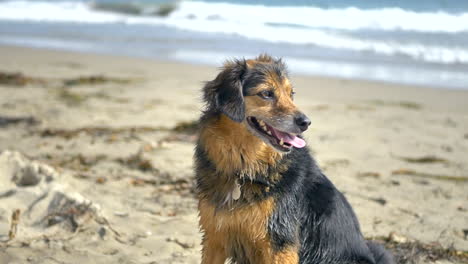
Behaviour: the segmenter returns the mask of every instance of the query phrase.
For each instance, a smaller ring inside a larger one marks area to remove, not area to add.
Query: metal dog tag
[[[240,184],[236,181],[234,188],[232,192],[232,196],[233,200],[238,200],[240,198],[241,194]]]

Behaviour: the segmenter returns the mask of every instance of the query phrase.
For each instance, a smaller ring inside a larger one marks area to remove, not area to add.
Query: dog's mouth
[[[306,143],[303,139],[294,134],[281,131],[275,128],[268,124],[264,121],[252,116],[247,117],[247,122],[252,129],[266,142],[278,150],[284,152],[288,152],[293,148],[291,147],[301,148],[305,147]]]

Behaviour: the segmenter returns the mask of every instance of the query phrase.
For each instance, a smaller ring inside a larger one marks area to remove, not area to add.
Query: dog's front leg
[[[296,248],[287,248],[275,253],[274,252],[273,261],[274,259],[273,263],[276,264],[297,264],[299,263],[299,259],[298,252]]]
[[[248,263],[255,264],[298,264],[299,262],[298,250],[296,246],[290,245],[292,246],[287,246],[281,249],[275,249],[271,247],[271,242],[267,240],[260,243],[256,243],[255,248],[256,250],[251,252]]]
[[[226,251],[222,244],[214,238],[209,235],[210,234],[205,234],[205,236],[202,243],[203,248],[202,251],[202,264],[224,264],[227,257]]]
[[[204,200],[200,200],[199,203],[200,220],[200,224],[201,230],[203,234],[202,247],[202,264],[223,264],[227,258],[226,245],[227,234],[217,229],[216,216],[214,207]]]

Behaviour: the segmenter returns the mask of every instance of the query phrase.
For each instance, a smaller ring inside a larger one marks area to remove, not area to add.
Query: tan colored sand
[[[22,211],[18,232],[15,239],[7,244],[0,242],[0,263],[199,263],[200,239],[197,224],[196,202],[191,191],[193,184],[192,159],[194,145],[190,138],[173,138],[173,133],[160,128],[171,128],[182,122],[196,120],[202,107],[200,92],[203,82],[215,78],[216,68],[127,58],[8,47],[0,47],[0,72],[18,72],[47,81],[19,87],[0,84],[0,117],[33,117],[41,123],[34,126],[26,122],[0,127],[0,152],[11,151],[21,156],[25,164],[49,164],[56,172],[49,182],[42,180],[40,184],[28,187],[18,187],[11,182],[12,170],[0,155],[0,241],[7,240],[11,213],[15,208]],[[312,126],[305,135],[314,155],[325,172],[352,203],[367,237],[385,236],[394,231],[406,237],[428,243],[437,242],[445,246],[468,251],[468,242],[463,230],[468,229],[468,92],[324,78],[295,76],[291,75],[297,92],[296,101],[300,107],[312,120]],[[81,227],[73,233],[63,226],[38,223],[40,217],[48,217],[47,208],[57,191],[74,202],[71,192],[99,207],[99,215],[77,215]],[[74,129],[93,127],[116,128],[137,127],[152,127],[151,131],[95,133],[83,132],[70,138],[40,135],[46,129]],[[63,88],[62,79],[99,74],[131,81],[127,83],[111,82],[96,85],[86,84]],[[140,153],[142,160],[148,160],[155,168],[145,171],[125,165],[121,161]],[[435,163],[411,163],[402,158],[418,158],[432,155],[444,161]],[[425,176],[398,175],[391,172],[403,169],[425,174]],[[28,208],[37,200],[33,210]],[[47,197],[38,200],[45,192]]]

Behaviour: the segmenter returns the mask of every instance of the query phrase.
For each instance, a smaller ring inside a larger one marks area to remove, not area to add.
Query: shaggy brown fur
[[[299,111],[293,101],[293,90],[283,63],[265,54],[254,59],[227,62],[219,75],[204,86],[204,98],[207,105],[200,121],[201,127],[195,155],[197,186],[199,202],[200,226],[204,235],[203,239],[202,264],[223,264],[227,260],[240,264],[265,264],[269,263],[286,264],[310,263],[392,263],[374,261],[374,249],[369,249],[363,239],[353,212],[344,198],[325,177],[315,165],[306,148],[297,142],[304,142],[299,136],[311,122]],[[287,145],[277,137],[274,131],[287,134],[296,139],[296,145]],[[330,220],[326,219],[320,220],[326,209],[338,215]],[[265,123],[273,130],[273,136],[266,134],[267,130],[261,130]],[[320,228],[332,231],[323,233]]]
[[[206,181],[211,181],[214,186],[209,192],[200,194],[200,224],[204,230],[205,234],[203,257],[202,263],[223,263],[236,249],[228,247],[234,247],[238,244],[243,246],[247,258],[253,263],[298,263],[297,247],[292,248],[277,252],[272,249],[267,232],[267,226],[275,205],[272,197],[255,203],[256,198],[261,196],[263,192],[268,192],[267,187],[247,181],[242,185],[242,195],[244,199],[252,203],[234,210],[218,210],[211,200],[218,193],[226,196],[225,203],[234,207],[231,194],[237,183],[237,179],[259,174],[268,174],[269,167],[278,167],[282,154],[276,151],[246,129],[245,124],[234,121],[226,115],[211,116],[204,121],[200,134],[199,144],[203,146],[210,161],[216,165],[216,173],[208,172],[203,173]],[[282,115],[293,115],[297,110],[291,98],[292,88],[288,79],[283,72],[269,72],[266,81],[252,88],[251,93],[258,94],[273,87],[280,97],[277,105],[272,105],[257,97],[251,97],[245,98],[245,115],[251,115],[261,116],[267,119],[272,119]],[[246,62],[247,67],[253,67],[258,64],[272,63],[272,58],[265,56],[261,56],[255,60],[250,60]],[[232,70],[236,63],[228,62],[224,70],[216,79],[225,79]],[[269,174],[271,180],[276,181],[280,177],[279,173]],[[206,95],[217,91],[205,91]],[[207,84],[206,89],[215,88]]]

